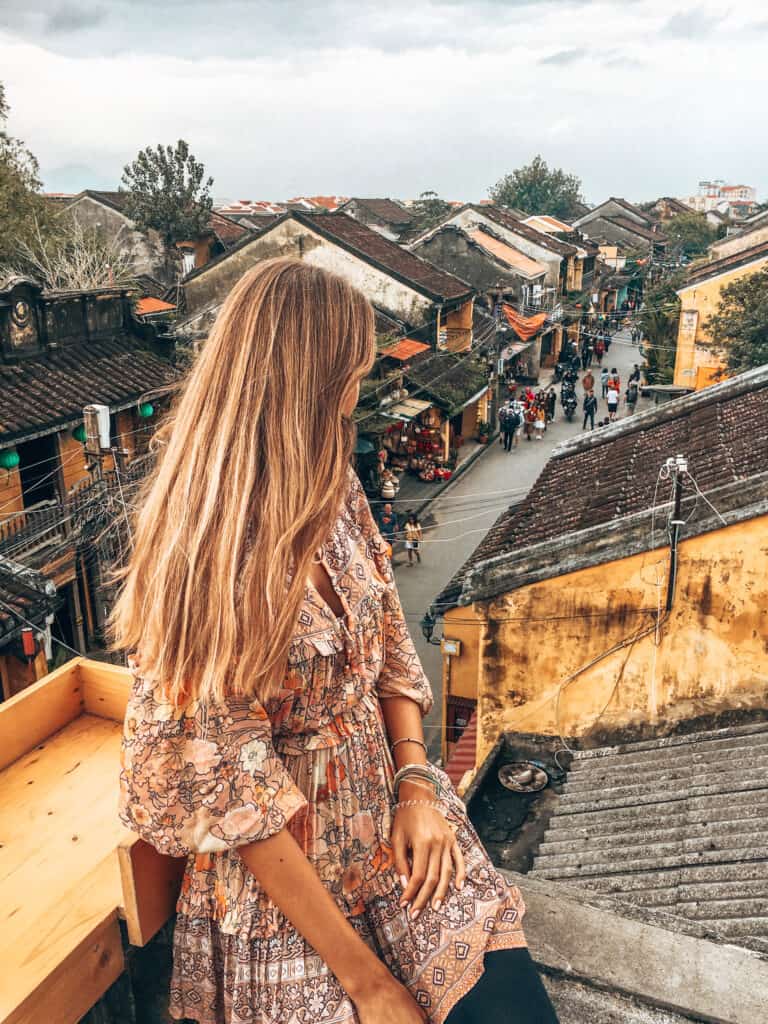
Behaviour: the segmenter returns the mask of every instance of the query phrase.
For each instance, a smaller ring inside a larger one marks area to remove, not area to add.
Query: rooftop
[[[396,226],[405,226],[411,223],[414,216],[413,212],[405,208],[398,203],[388,198],[353,197],[349,202],[354,202],[367,208],[371,214],[386,223]]]
[[[657,494],[658,472],[666,458],[680,453],[687,457],[691,476],[730,522],[755,515],[763,505],[768,512],[768,367],[762,367],[565,442],[557,446],[524,502],[504,511],[476,550],[436,598],[435,606],[442,610],[513,590],[534,581],[567,573],[586,566],[619,559],[653,546],[649,524]],[[691,536],[722,525],[705,506],[694,511],[694,500],[688,499],[691,509],[682,537]]]
[[[526,277],[533,278],[545,275],[547,271],[547,267],[487,232],[479,229],[466,231],[470,238],[495,257],[516,270]]]
[[[649,241],[660,244],[666,242],[666,237],[662,234],[644,227],[627,218],[613,216],[609,217],[607,216],[601,219],[603,219],[637,235]]]
[[[764,241],[756,245],[712,262],[703,264],[694,269],[678,292],[682,292],[711,278],[757,261],[768,258],[768,241]]]
[[[482,214],[512,232],[516,233],[534,243],[563,257],[576,256],[578,251],[576,246],[559,240],[546,233],[537,230],[533,227],[504,209],[493,205],[478,205],[472,204],[471,208]]]
[[[549,215],[542,214],[540,215],[533,215],[524,219],[526,223],[535,228],[546,233],[569,233],[575,230],[570,224]]]

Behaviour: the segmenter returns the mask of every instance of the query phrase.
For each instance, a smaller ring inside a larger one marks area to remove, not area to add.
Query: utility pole
[[[687,471],[688,466],[686,457],[679,454],[674,458],[667,459],[667,466],[674,477],[673,498],[673,513],[668,525],[670,548],[670,559],[665,610],[668,614],[673,607],[678,565],[678,547],[680,530],[684,522],[681,518],[681,506],[684,482],[684,475]]]

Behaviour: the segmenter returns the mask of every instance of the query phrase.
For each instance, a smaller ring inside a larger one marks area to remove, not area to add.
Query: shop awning
[[[396,359],[403,362],[422,352],[428,350],[430,346],[428,344],[412,339],[403,339],[385,348],[381,349],[380,354],[387,357]]]
[[[413,399],[409,398],[394,405],[380,410],[383,415],[394,419],[411,420],[416,418],[426,410],[432,407],[433,402],[417,399]]]
[[[502,309],[505,317],[510,326],[522,340],[527,341],[533,338],[541,329],[547,319],[547,312],[539,313],[529,317],[523,316],[512,307],[504,302]]]

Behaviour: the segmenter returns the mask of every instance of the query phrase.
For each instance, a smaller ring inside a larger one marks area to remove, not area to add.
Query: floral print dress
[[[358,1024],[355,1007],[327,965],[273,903],[240,858],[236,848],[289,828],[350,923],[398,980],[407,986],[433,1024],[443,1024],[451,1008],[480,978],[484,951],[525,946],[522,897],[493,867],[446,774],[439,771],[449,790],[448,817],[465,857],[467,874],[462,891],[451,884],[439,911],[427,904],[414,922],[398,904],[402,894],[391,847],[394,766],[379,702],[391,696],[408,696],[427,714],[434,700],[407,629],[385,546],[356,475],[350,473],[350,490],[323,551],[323,563],[346,614],[339,619],[309,582],[289,652],[283,689],[263,707],[257,700],[233,699],[204,709],[196,703],[178,711],[164,698],[160,687],[141,674],[138,657],[129,661],[134,681],[125,719],[120,780],[121,821],[164,854],[188,858],[177,908],[170,1001],[170,1016],[210,1024]]]

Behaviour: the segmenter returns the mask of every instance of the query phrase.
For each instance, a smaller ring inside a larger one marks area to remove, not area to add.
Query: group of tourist
[[[518,446],[521,433],[530,442],[535,435],[538,440],[542,439],[548,424],[554,420],[557,398],[554,387],[542,388],[535,392],[529,387],[523,387],[518,395],[516,391],[501,407],[498,414],[500,437],[500,442],[507,452]]]
[[[598,422],[598,428],[616,420],[621,397],[621,376],[615,367],[609,370],[603,367],[600,376],[602,396],[607,405],[608,417]],[[589,423],[590,429],[594,429],[598,402],[594,392],[595,378],[590,369],[581,381],[584,392],[583,410],[584,414],[582,429],[586,429]],[[624,397],[629,415],[634,413],[639,394],[641,372],[638,364],[634,364],[633,370],[629,376]]]

